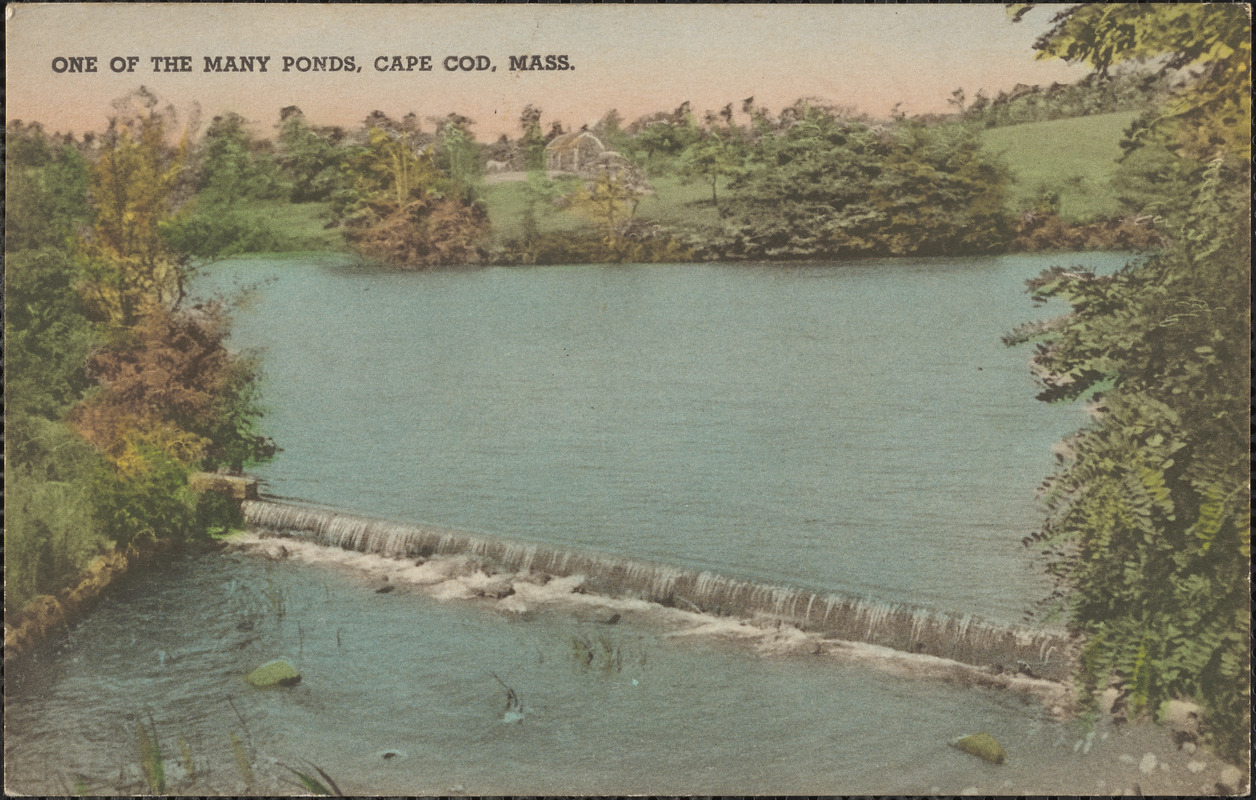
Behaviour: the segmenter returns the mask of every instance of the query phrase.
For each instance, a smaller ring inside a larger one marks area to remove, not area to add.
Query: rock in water
[[[996,764],[1004,764],[1007,755],[1004,749],[996,739],[988,733],[984,732],[963,737],[951,742],[951,746],[991,763]]]
[[[272,688],[276,686],[290,687],[295,685],[301,681],[301,677],[287,660],[281,659],[262,664],[245,678],[251,685],[257,688]]]

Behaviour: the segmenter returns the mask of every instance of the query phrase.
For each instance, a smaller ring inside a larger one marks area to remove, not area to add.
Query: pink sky
[[[627,120],[689,100],[698,113],[750,97],[775,110],[808,95],[884,117],[899,101],[907,114],[946,111],[949,96],[956,87],[993,93],[1017,84],[1076,80],[1086,69],[1035,59],[1030,46],[1050,15],[1045,10],[1014,26],[1001,5],[719,6],[377,6],[368,5],[16,4],[7,7],[7,118],[39,121],[52,131],[102,129],[112,100],[143,84],[183,110],[199,102],[204,119],[230,109],[253,121],[259,134],[272,132],[280,107],[297,104],[316,123],[353,125],[377,108],[397,118],[412,110],[422,118],[457,111],[472,118],[482,140],[517,131],[518,112],[530,103],[543,109],[545,125],[556,119],[570,127],[593,122],[613,107]],[[353,56],[360,73],[281,73],[282,56]],[[203,56],[270,55],[267,74],[203,73]],[[575,70],[510,73],[508,55],[566,54]],[[381,73],[371,66],[377,56],[431,55],[435,68],[429,72]],[[440,64],[447,55],[488,55],[497,71],[447,73]],[[56,74],[51,64],[57,56],[96,56],[97,73]],[[191,55],[193,73],[153,73],[150,58],[156,55]],[[136,72],[114,74],[107,65],[114,56],[139,56]]]

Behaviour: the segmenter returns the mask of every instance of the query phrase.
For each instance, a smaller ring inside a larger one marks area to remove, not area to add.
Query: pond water
[[[1015,621],[1046,591],[1040,568],[1019,541],[1040,523],[1033,490],[1052,468],[1051,444],[1086,421],[1080,408],[1039,403],[1027,364],[1030,348],[1007,349],[998,338],[1020,323],[1060,309],[1034,310],[1023,283],[1059,257],[1013,256],[999,258],[891,260],[812,266],[746,265],[588,266],[398,274],[355,268],[346,259],[225,262],[210,268],[203,292],[268,280],[236,318],[235,341],[265,349],[267,425],[285,452],[260,470],[273,492],[360,512],[555,545],[572,546],[773,582],[842,591]],[[1064,258],[1100,270],[1120,265],[1119,255],[1091,254]]]
[[[1024,349],[1005,349],[998,336],[1037,314],[1023,292],[1023,281],[1055,261],[1112,270],[1119,255],[872,261],[824,265],[590,266],[394,274],[367,269],[340,255],[216,263],[199,280],[202,294],[255,285],[236,316],[235,343],[264,349],[267,428],[285,450],[260,472],[270,492],[369,514],[712,571],[739,578],[841,592],[1007,621],[1019,620],[1047,590],[1037,563],[1020,542],[1039,522],[1032,491],[1052,467],[1051,444],[1085,421],[1079,409],[1037,403]],[[247,790],[229,738],[234,733],[253,767],[253,792],[293,791],[285,765],[309,772],[309,761],[358,794],[857,793],[993,792],[1198,791],[1182,764],[1142,775],[1135,762],[1165,738],[1150,728],[1095,729],[1057,720],[1027,696],[815,656],[806,647],[764,648],[726,636],[689,635],[660,609],[624,608],[620,625],[601,625],[569,600],[529,610],[408,589],[377,593],[388,559],[350,566],[331,552],[275,562],[244,552],[187,557],[124,587],[9,672],[6,688],[6,786],[17,792],[140,791],[136,721],[156,727],[172,786],[199,794]],[[297,687],[266,692],[250,689],[241,677],[256,665],[283,656],[304,675]],[[985,729],[1005,743],[1010,762],[996,768],[946,746],[949,739]],[[605,648],[615,665],[593,669],[571,654],[579,639]],[[503,683],[521,700],[512,713]]]

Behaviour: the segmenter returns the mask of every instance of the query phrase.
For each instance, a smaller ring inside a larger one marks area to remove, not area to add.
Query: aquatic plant
[[[311,762],[306,761],[330,787],[304,772],[299,771],[285,764],[279,764],[295,775],[305,789],[317,795],[326,796],[344,796],[334,780],[323,770]]]
[[[155,725],[150,718],[151,734],[142,721],[136,723],[137,746],[141,768],[147,783],[153,794],[163,794],[165,789],[165,777],[164,760],[159,741],[157,737]]]
[[[244,745],[235,733],[231,732],[229,735],[232,751],[237,767],[246,785],[246,791],[251,791],[254,784],[254,775],[252,770],[251,761],[245,750]]]
[[[490,671],[489,674],[506,690],[506,705],[504,717],[504,721],[513,722],[522,720],[523,716],[522,704],[516,692],[499,677],[495,673]]]

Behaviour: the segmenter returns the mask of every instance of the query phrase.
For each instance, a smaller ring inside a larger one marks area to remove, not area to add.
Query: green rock
[[[951,746],[991,763],[996,764],[1003,764],[1007,756],[1006,752],[997,740],[988,733],[984,732],[963,737],[951,742]]]
[[[245,678],[255,688],[271,688],[277,686],[291,687],[300,682],[301,677],[290,663],[282,658],[259,666]]]

